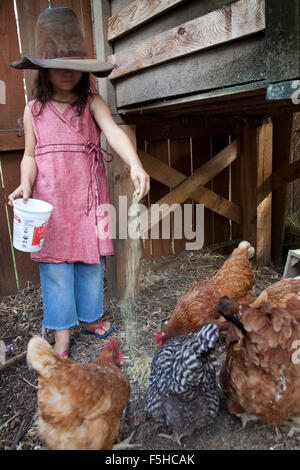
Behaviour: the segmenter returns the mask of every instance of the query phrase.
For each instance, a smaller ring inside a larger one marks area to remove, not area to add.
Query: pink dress
[[[113,255],[113,249],[112,240],[108,233],[99,237],[99,222],[108,221],[109,213],[99,210],[102,204],[109,204],[109,198],[104,163],[105,155],[99,144],[100,131],[90,112],[91,95],[81,116],[76,115],[76,110],[69,104],[62,114],[50,103],[46,104],[40,116],[35,116],[39,109],[40,104],[34,100],[28,103],[31,113],[31,118],[37,141],[35,149],[35,155],[38,171],[32,197],[43,200],[53,205],[53,209],[47,228],[43,246],[40,251],[31,254],[31,258],[36,261],[52,263],[69,262],[82,262],[90,264],[100,264],[100,256]]]

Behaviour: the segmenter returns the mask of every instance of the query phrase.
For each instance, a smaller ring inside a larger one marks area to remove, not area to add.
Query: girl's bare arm
[[[23,122],[24,126],[25,144],[25,148],[24,155],[21,162],[21,183],[8,197],[9,201],[8,204],[12,206],[15,199],[22,197],[25,203],[31,195],[33,186],[37,175],[37,168],[34,151],[36,143],[36,139],[30,117],[27,105],[25,108]]]
[[[144,169],[140,160],[129,138],[115,122],[107,105],[103,99],[99,96],[95,96],[91,104],[91,113],[107,139],[110,145],[121,158],[130,166],[131,172],[131,176],[135,189],[139,195],[141,200],[149,191],[150,187],[150,178]]]

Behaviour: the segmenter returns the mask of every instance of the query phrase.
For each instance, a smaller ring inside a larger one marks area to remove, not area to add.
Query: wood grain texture
[[[212,158],[212,153],[211,144],[212,138],[210,133],[208,133],[204,136],[193,135],[192,142],[192,162],[193,172],[194,174],[201,166]],[[212,245],[214,236],[213,231],[213,212],[208,206],[204,208],[204,245],[207,246]],[[212,193],[212,179],[203,186],[199,187],[199,189],[204,188]]]
[[[134,190],[134,186],[130,177],[130,168],[116,153],[113,149],[108,146],[107,150],[114,155],[113,161],[109,165],[113,165],[114,183],[110,196],[116,210],[116,221],[117,225],[116,230],[117,236],[114,242],[114,258],[113,263],[110,268],[110,283],[112,283],[109,289],[111,294],[118,298],[122,298],[124,294],[126,286],[126,268],[130,262],[130,253],[129,255],[131,239],[125,233],[121,233],[121,228],[124,232],[125,227],[119,227],[119,212],[126,209],[119,206],[121,202],[120,196],[127,196],[127,212],[131,203]],[[121,125],[120,127],[128,136],[135,149],[136,147],[136,131],[135,126]]]
[[[258,154],[257,177],[257,199],[262,201],[257,206],[257,236],[256,261],[260,263],[265,264],[269,262],[271,257],[271,234],[272,224],[271,220],[272,210],[272,193],[263,198],[260,196],[265,192],[264,187],[265,183],[272,174],[272,168],[273,146],[272,141],[273,125],[270,119],[266,119],[258,131]]]
[[[97,59],[104,62],[107,56],[112,54],[113,50],[111,45],[107,42],[107,28],[108,20],[111,15],[111,9],[110,0],[102,0],[101,2],[97,1],[98,2],[92,1],[91,10],[93,21],[93,34],[95,53]],[[107,79],[101,78],[96,80],[97,86],[97,90],[100,95],[108,105],[113,115],[117,113],[116,105],[115,90],[114,84]]]
[[[10,245],[9,233],[7,219],[5,200],[4,190],[0,184],[0,234],[1,232],[0,241],[0,256],[1,260],[0,267],[0,296],[8,295],[16,293],[17,289],[17,283],[14,268],[11,248]]]
[[[0,130],[0,152],[2,151],[15,150],[23,150],[25,144],[23,132],[19,129],[11,129],[9,130]]]
[[[185,201],[200,185],[204,185],[213,178],[237,158],[240,152],[240,143],[239,139],[237,139],[220,152],[209,161],[203,164],[201,168],[196,171],[193,175],[187,178],[168,194],[155,203],[162,207],[159,216],[159,220],[168,215],[172,212],[172,204],[179,204]],[[151,216],[152,208],[150,208],[147,215],[148,219],[148,228],[152,228],[153,221]],[[147,227],[146,223],[143,227]],[[141,220],[144,219],[142,215]]]
[[[272,178],[274,186],[272,196],[272,232],[271,249],[272,257],[275,262],[282,263],[282,252],[285,230],[285,222],[289,204],[288,205],[289,188],[287,183],[285,186],[278,186],[280,179],[280,173],[283,179],[285,176],[289,176],[289,171],[284,169],[289,164],[291,155],[292,147],[293,113],[282,113],[272,118],[273,124],[273,167],[274,179]],[[294,167],[295,172],[294,173],[295,177],[299,174]]]
[[[118,66],[108,75],[111,80],[140,70],[206,49],[261,31],[265,28],[264,9],[264,0],[241,0],[231,5],[207,14],[199,18],[190,21],[163,33],[157,35],[125,51],[107,57],[107,61]]]
[[[213,241],[215,243],[222,242],[230,239],[230,227],[229,220],[221,214],[214,212],[213,217],[213,230],[214,234]],[[218,175],[216,175],[212,182],[212,186],[213,192],[217,194],[225,200],[229,200],[229,169],[230,165],[229,165],[221,171]],[[222,136],[220,137],[212,137],[212,155],[215,155],[228,145],[230,142],[228,136]]]
[[[109,42],[122,36],[132,30],[142,25],[179,4],[185,0],[136,0],[121,10],[115,15],[109,18],[108,23],[108,31],[107,38]]]
[[[271,224],[272,194],[267,195],[266,188],[272,173],[273,146],[272,139],[273,125],[269,118],[258,123],[252,122],[250,119],[246,122],[243,139],[243,150],[241,156],[241,162],[242,170],[241,181],[242,203],[244,212],[243,231],[243,239],[249,241],[256,249],[256,262],[266,264],[270,261],[271,251]]]
[[[157,228],[158,238],[156,239],[153,237],[149,239],[151,246],[151,252],[153,257],[165,256],[173,253],[172,238],[172,234],[169,239],[163,239],[162,234],[162,225],[160,220]],[[156,161],[160,161],[165,167],[169,168],[169,150],[168,141],[164,139],[160,141],[153,141],[147,142],[147,151],[151,153],[155,158]],[[156,203],[158,199],[160,199],[167,195],[170,191],[168,186],[167,188],[159,179],[155,179],[151,178],[150,184],[149,205]]]
[[[190,176],[192,172],[191,151],[191,139],[186,139],[176,138],[169,141],[169,162],[171,167],[185,175],[185,177]],[[185,250],[186,243],[193,241],[187,239],[183,230],[181,239],[174,238],[173,243],[173,248],[175,253],[177,253]],[[181,204],[182,216],[182,227],[184,227],[184,223],[185,211],[184,205],[187,204],[192,205],[194,201],[190,198],[188,198]],[[171,219],[171,223],[174,224],[174,216],[172,213]],[[196,227],[192,227],[193,229]]]
[[[130,74],[119,80],[114,80],[116,87],[117,106],[120,111],[126,107],[125,111],[139,105],[143,108],[149,101],[161,100],[160,105],[167,103],[169,99],[176,101],[175,97],[181,100],[183,95],[205,93],[203,100],[216,99],[217,95],[229,96],[232,91],[227,88],[245,85],[249,88],[258,80],[260,85],[265,76],[265,61],[264,56],[265,52],[264,31],[257,34],[213,48],[188,55],[179,59],[163,63],[158,66],[143,69],[136,73]],[[232,114],[230,106],[224,106],[226,112]],[[205,103],[204,112],[208,108]],[[211,113],[208,109],[205,113]]]
[[[7,201],[8,195],[19,185],[20,177],[20,163],[23,156],[23,152],[17,151],[12,152],[5,152],[1,154],[1,161],[3,176],[5,183],[5,201]],[[36,285],[39,285],[40,280],[39,276],[38,263],[31,261],[30,254],[14,249],[14,253],[20,289],[26,288],[28,280],[29,281]],[[8,213],[11,233],[13,233],[13,211],[12,207],[8,206]]]
[[[22,79],[22,72],[9,67],[10,63],[20,58],[20,53],[19,49],[16,24],[14,12],[14,6],[12,0],[4,0],[0,2],[0,80],[5,83],[5,104],[0,104],[0,129],[6,129],[18,127],[18,118],[23,115],[23,111],[25,104],[24,91]]]
[[[224,217],[234,220],[238,224],[242,224],[242,210],[238,205],[231,202],[202,185],[189,195],[192,199]],[[176,187],[186,179],[187,175],[167,165],[143,150],[139,148],[138,153],[145,169],[152,178],[171,188]]]
[[[249,241],[252,246],[256,247],[257,239],[257,162],[258,158],[257,153],[257,126],[251,125],[252,123],[248,121],[246,124],[243,135],[243,146],[241,154],[241,193],[243,212],[244,215],[243,220],[243,240]]]

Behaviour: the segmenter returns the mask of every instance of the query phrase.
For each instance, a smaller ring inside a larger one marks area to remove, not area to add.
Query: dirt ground
[[[105,296],[106,319],[115,323],[116,329],[111,335],[120,343],[124,356],[122,367],[129,377],[131,384],[131,396],[126,412],[122,418],[119,439],[123,439],[135,431],[131,443],[136,445],[136,449],[149,450],[211,450],[215,449],[254,450],[300,450],[300,433],[288,438],[289,426],[285,424],[276,426],[250,421],[244,429],[239,419],[227,411],[225,398],[220,390],[221,402],[220,411],[214,423],[202,431],[182,439],[182,447],[172,440],[160,435],[168,434],[168,430],[147,417],[145,409],[145,392],[147,388],[151,361],[156,348],[155,337],[163,324],[170,317],[179,296],[186,292],[188,288],[200,280],[211,277],[221,266],[226,258],[223,250],[204,249],[197,252],[189,252],[160,258],[154,261],[142,260],[140,275],[140,290],[136,305],[137,319],[136,335],[134,343],[130,349],[127,343],[125,329],[121,316],[119,303]],[[44,446],[38,438],[35,421],[37,386],[36,372],[29,370],[24,359],[0,372],[0,449],[44,450]],[[17,295],[0,299],[1,340],[6,343],[6,361],[26,350],[30,336],[42,333],[42,307],[40,289],[29,285],[26,289]],[[73,361],[86,362],[95,359],[110,338],[99,340],[80,334],[80,326],[72,328],[72,351]],[[255,284],[254,289],[256,296],[269,285],[281,279],[283,267],[274,265],[258,267],[252,263],[255,274]],[[225,335],[222,334],[217,348],[218,364],[218,374],[225,355]],[[53,344],[53,333],[47,330],[46,339]]]

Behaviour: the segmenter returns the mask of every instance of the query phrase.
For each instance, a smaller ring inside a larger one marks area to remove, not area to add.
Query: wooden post
[[[256,249],[256,259],[257,263],[266,263],[270,262],[271,248],[271,194],[264,198],[265,189],[265,185],[272,172],[272,123],[270,119],[267,119],[259,124],[248,121],[244,131],[244,143],[241,162],[241,185],[244,214],[243,223],[243,239],[249,241]]]
[[[272,140],[273,126],[271,120],[267,119],[258,130],[258,150],[257,173],[257,226],[257,237],[256,260],[258,263],[265,264],[271,261],[271,240],[272,222],[271,218],[272,212],[272,193],[270,193],[264,198],[265,189],[265,185],[272,172]]]
[[[93,25],[95,52],[95,57],[100,60],[105,61],[107,56],[112,53],[112,48],[107,41],[107,35],[108,21],[111,15],[110,0],[102,0],[101,2],[97,0],[91,0],[91,6]],[[117,267],[117,256],[109,256],[106,260],[107,291],[109,296],[114,297],[118,296]],[[97,91],[106,102],[114,116],[116,112],[115,86],[106,78],[101,78],[97,80]],[[109,190],[111,203],[114,204],[114,179],[113,164],[109,164],[106,168],[107,179]],[[119,248],[114,240],[114,247],[116,254]]]
[[[278,263],[282,263],[282,251],[285,228],[285,223],[288,206],[288,200],[289,186],[287,185],[273,191],[272,210],[272,224],[273,226],[271,247],[273,260]],[[290,162],[292,135],[292,125],[293,113],[284,113],[273,117],[274,127],[273,140],[274,152],[273,171],[279,170]]]
[[[95,54],[96,58],[105,62],[107,57],[111,54],[113,50],[111,45],[107,41],[108,21],[111,15],[110,0],[91,0],[94,36]],[[109,106],[112,114],[116,114],[117,112],[116,108],[115,87],[108,78],[97,79],[97,89],[99,93]]]
[[[113,167],[113,198],[111,202],[114,206],[116,210],[117,228],[117,238],[114,242],[114,246],[115,254],[112,260],[107,259],[113,264],[109,269],[109,283],[111,284],[109,287],[108,293],[118,298],[122,298],[125,291],[126,283],[126,272],[127,264],[130,263],[130,255],[131,251],[129,245],[131,241],[129,238],[122,238],[118,235],[120,231],[119,222],[119,213],[121,210],[124,217],[124,210],[126,210],[128,215],[128,209],[132,202],[134,187],[130,177],[130,169],[111,148],[110,151],[114,154]],[[134,125],[120,125],[123,131],[127,134],[136,149],[136,130]],[[125,196],[127,199],[121,202],[124,206],[120,207],[120,196]],[[127,203],[127,207],[125,207],[125,201]],[[125,233],[121,235],[125,237]]]
[[[256,209],[257,205],[256,203],[257,199],[257,175],[256,171],[257,165],[257,127],[250,122],[247,122],[244,130],[243,139],[243,149],[241,155],[241,188],[243,212],[243,239],[249,241],[252,246],[256,247],[257,241],[257,213]]]

